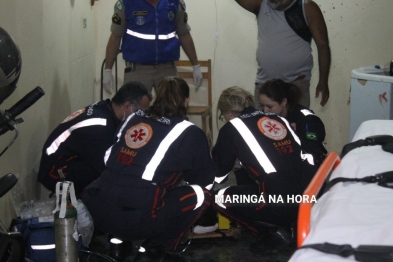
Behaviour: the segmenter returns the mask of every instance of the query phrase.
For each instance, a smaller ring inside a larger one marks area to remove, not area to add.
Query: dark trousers
[[[283,225],[289,225],[292,221],[296,220],[297,214],[297,206],[281,204],[283,205],[268,204],[268,200],[266,196],[265,197],[266,204],[242,203],[228,203],[224,204],[224,207],[218,203],[216,198],[214,205],[218,211],[231,220],[235,221],[250,230],[253,234],[258,235],[258,231],[255,222],[260,221],[282,226]],[[225,189],[222,189],[224,193],[224,199],[227,195],[231,196],[238,195],[255,195],[259,196],[260,194],[254,185],[244,185],[242,186],[232,186]]]
[[[210,204],[211,198],[210,192],[199,187],[201,194],[197,196],[196,191],[190,186],[184,186],[176,187],[165,192],[163,196],[158,196],[153,198],[160,204],[152,210],[149,202],[152,197],[140,195],[135,201],[135,208],[122,206],[119,202],[119,188],[109,186],[99,182],[101,178],[94,182],[83,192],[82,197],[92,216],[96,227],[103,232],[111,234],[123,240],[133,241],[136,240],[146,240],[150,247],[175,250],[181,238],[187,231],[202,215]],[[129,191],[134,190],[130,187]]]
[[[74,158],[68,161],[64,161],[64,164],[53,165],[51,170],[44,174],[40,174],[39,182],[48,189],[55,193],[56,188],[56,184],[60,181],[60,178],[57,169],[62,169],[66,181],[73,182],[77,199],[79,197],[84,188],[100,176],[100,172],[98,171],[83,159],[79,158]]]

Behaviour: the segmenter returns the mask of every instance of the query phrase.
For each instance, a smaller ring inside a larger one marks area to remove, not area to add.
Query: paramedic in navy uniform
[[[320,166],[327,153],[326,149],[323,143],[325,138],[325,128],[323,123],[319,117],[315,115],[313,111],[299,104],[298,105],[299,94],[300,92],[297,86],[293,84],[285,82],[279,79],[272,79],[264,83],[260,89],[259,98],[262,108],[264,112],[274,113],[286,118],[297,135],[300,139],[302,149],[308,153],[312,154],[315,162],[317,166]]]
[[[105,170],[104,158],[105,152],[114,142],[116,131],[122,119],[133,113],[135,109],[144,109],[148,107],[150,102],[150,95],[145,87],[139,83],[131,82],[122,86],[111,100],[109,99],[96,102],[75,112],[69,116],[59,125],[54,129],[47,139],[43,147],[38,176],[38,181],[42,183],[46,188],[54,192],[56,184],[60,180],[58,170],[61,169],[67,181],[73,181],[77,196],[81,193],[84,188],[98,177]]]
[[[278,115],[265,113],[250,106],[250,101],[254,98],[248,92],[238,87],[231,87],[224,90],[219,99],[217,107],[227,122],[219,131],[216,143],[212,151],[212,155],[220,176],[216,177],[216,182],[220,182],[232,170],[235,160],[239,159],[241,165],[253,178],[259,184],[259,188],[249,185],[238,185],[220,189],[217,194],[219,196],[232,195],[249,195],[253,194],[259,196],[262,192],[267,202],[251,206],[246,204],[232,205],[220,204],[216,199],[215,206],[218,211],[230,219],[247,228],[257,236],[258,230],[255,225],[256,220],[284,227],[288,226],[292,222],[297,219],[297,205],[293,204],[286,205],[288,195],[302,195],[306,187],[315,173],[316,169],[313,164],[312,155],[302,153],[299,143],[299,139],[290,127],[288,122]],[[282,196],[285,204],[272,204],[267,201],[269,195]]]
[[[167,77],[159,84],[160,88],[155,101],[145,112],[138,111],[127,118],[117,134],[117,142],[105,153],[106,169],[100,177],[86,188],[82,195],[83,200],[92,215],[96,229],[115,235],[123,240],[145,240],[142,244],[134,261],[185,261],[178,255],[171,255],[165,251],[171,251],[175,250],[181,238],[203,213],[210,204],[214,178],[216,174],[216,168],[211,158],[207,138],[202,130],[186,120],[186,112],[189,99],[189,87],[185,81],[176,77]]]
[[[110,94],[113,87],[113,81],[112,68],[118,53],[121,42],[121,50],[123,54],[123,58],[126,62],[126,67],[124,75],[124,83],[131,81],[138,81],[145,85],[147,89],[151,92],[153,87],[157,88],[158,83],[166,76],[173,76],[177,75],[177,69],[173,62],[179,60],[180,56],[180,45],[193,65],[193,71],[194,83],[196,87],[200,86],[202,80],[202,76],[193,40],[190,31],[191,29],[187,22],[188,18],[186,11],[186,5],[184,0],[118,0],[115,5],[112,18],[111,33],[106,50],[106,62],[103,77],[103,85],[105,90]]]

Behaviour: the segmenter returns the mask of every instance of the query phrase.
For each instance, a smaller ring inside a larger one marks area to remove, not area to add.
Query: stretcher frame
[[[308,186],[304,192],[304,195],[308,195],[310,200],[313,195],[314,196],[318,194],[324,183],[329,175],[341,162],[340,157],[337,152],[330,152],[325,159],[321,165],[313,178]],[[311,210],[313,203],[305,203],[301,202],[299,206],[297,232],[297,247],[300,248],[307,236],[310,230]]]

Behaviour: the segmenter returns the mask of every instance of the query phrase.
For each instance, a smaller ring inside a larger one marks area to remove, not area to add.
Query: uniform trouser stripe
[[[204,200],[204,194],[203,190],[200,186],[196,185],[190,185],[194,190],[196,194],[197,198],[197,202],[195,207],[194,210],[200,207],[202,204]]]
[[[229,186],[225,188],[219,190],[217,194],[218,198],[221,199],[224,195],[225,191],[229,188]],[[226,207],[222,204],[224,203],[216,202],[214,203],[224,209],[226,209]]]

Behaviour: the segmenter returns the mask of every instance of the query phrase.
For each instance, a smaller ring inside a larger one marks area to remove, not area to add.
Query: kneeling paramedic
[[[161,82],[155,103],[144,112],[138,111],[127,118],[117,134],[117,141],[105,154],[106,169],[98,179],[86,188],[82,195],[83,199],[93,218],[96,228],[119,237],[123,240],[144,240],[134,261],[185,261],[180,255],[167,252],[176,250],[180,240],[210,205],[212,188],[216,170],[210,155],[208,143],[206,136],[202,130],[186,120],[186,111],[189,99],[189,88],[185,81],[176,77],[167,77]]]
[[[223,91],[218,102],[218,109],[227,122],[220,130],[216,143],[212,151],[213,159],[221,176],[216,178],[216,181],[223,180],[232,169],[237,158],[241,165],[257,183],[258,187],[250,185],[240,185],[227,187],[218,191],[214,206],[223,215],[248,229],[257,236],[261,236],[260,224],[270,226],[287,227],[297,219],[298,204],[288,201],[288,196],[301,195],[311,180],[316,171],[312,155],[303,153],[300,145],[300,141],[285,119],[275,114],[265,113],[252,107],[252,96],[246,91],[238,87],[230,87]],[[245,195],[252,195],[259,200],[255,203],[234,201],[239,196],[238,200]],[[269,195],[277,199],[281,197],[283,201],[277,201],[277,203],[269,203]],[[262,193],[266,202],[259,202]]]

